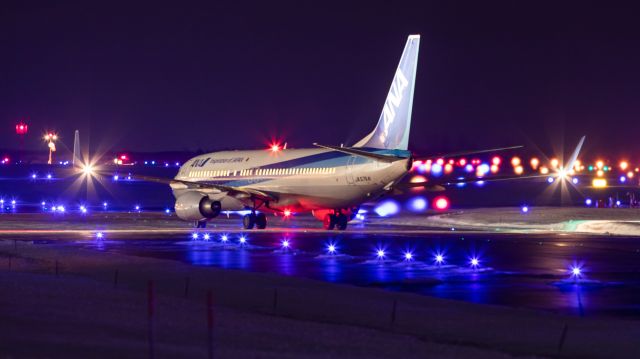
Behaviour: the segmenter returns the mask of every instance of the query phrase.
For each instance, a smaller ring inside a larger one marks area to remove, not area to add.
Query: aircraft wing
[[[441,154],[432,156],[421,156],[421,158],[448,158],[462,156],[470,155],[487,153],[492,152],[496,152],[509,150],[522,148],[525,146],[519,145],[513,146],[497,148],[489,149],[475,150],[463,151],[452,153]]]
[[[155,177],[139,175],[133,175],[134,178],[149,182],[161,183],[170,185],[173,184],[181,184],[192,189],[213,189],[228,193],[232,196],[240,198],[246,198],[248,197],[258,199],[264,201],[278,201],[276,195],[268,193],[248,187],[244,187],[230,186],[206,182],[198,182],[181,180],[170,178]]]

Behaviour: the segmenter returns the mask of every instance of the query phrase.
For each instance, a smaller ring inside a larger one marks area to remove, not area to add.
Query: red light
[[[439,165],[442,166],[444,163],[444,159],[440,158],[435,162]]]
[[[493,157],[492,162],[495,166],[500,165],[501,161],[500,157],[497,156]]]
[[[119,157],[123,160],[126,160],[127,158],[127,156],[126,155],[122,155]]]
[[[20,123],[16,125],[16,133],[19,135],[25,135],[28,131],[28,126],[25,124],[21,122]]]
[[[463,167],[466,165],[467,161],[463,158],[459,160],[459,165]]]
[[[284,211],[284,216],[286,217],[290,217],[292,213],[290,210],[286,209]]]
[[[442,196],[434,199],[434,207],[439,210],[446,210],[449,206],[449,201],[446,197]]]

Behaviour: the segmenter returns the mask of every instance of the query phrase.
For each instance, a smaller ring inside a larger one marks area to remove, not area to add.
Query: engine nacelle
[[[183,194],[176,199],[175,208],[176,215],[183,220],[193,221],[197,221],[215,218],[219,215],[222,209],[222,205],[220,201],[214,200],[203,194],[198,192],[188,192]]]

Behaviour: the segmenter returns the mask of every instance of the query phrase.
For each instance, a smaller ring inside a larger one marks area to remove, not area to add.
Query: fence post
[[[565,341],[568,329],[568,325],[566,322],[563,328],[558,346],[557,351],[557,352],[559,356],[561,352]]]
[[[148,280],[148,286],[147,290],[148,298],[147,305],[148,303],[148,350],[149,358],[152,359],[154,358],[154,340],[153,325],[155,297],[154,288],[154,284],[153,280]]]
[[[392,327],[395,323],[396,319],[397,303],[397,299],[394,299],[391,314],[391,325]]]
[[[116,288],[117,288],[119,276],[119,271],[117,268],[114,273],[113,287]]]
[[[208,358],[213,359],[214,355],[213,339],[214,329],[214,318],[213,297],[212,292],[210,289],[207,293],[207,312],[208,334]]]
[[[272,310],[274,315],[277,315],[278,296],[278,289],[276,288],[274,288],[273,303],[273,308]]]

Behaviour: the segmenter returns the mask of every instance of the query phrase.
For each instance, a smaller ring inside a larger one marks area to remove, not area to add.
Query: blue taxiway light
[[[247,240],[245,236],[241,236],[239,239],[239,243],[242,245],[246,244]]]
[[[526,206],[522,206],[521,208],[521,212],[524,213],[528,213],[529,211],[529,207],[525,205]]]

